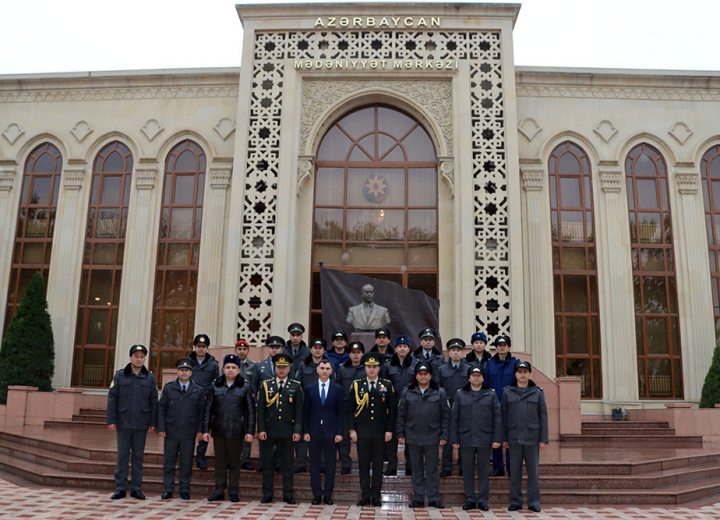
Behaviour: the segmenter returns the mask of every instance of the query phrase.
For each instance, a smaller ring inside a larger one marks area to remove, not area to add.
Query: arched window
[[[666,164],[659,152],[649,145],[642,143],[631,150],[625,161],[629,212],[635,302],[636,336],[640,398],[683,398],[679,327],[675,278],[671,218]]]
[[[572,142],[564,142],[555,148],[549,159],[549,184],[552,230],[555,326],[557,376],[579,376],[581,380],[581,397],[586,398],[602,398],[596,262],[591,171],[587,154]]]
[[[704,154],[701,165],[701,174],[702,178],[706,228],[709,250],[709,260],[716,334],[716,343],[720,341],[720,291],[719,287],[720,281],[720,186],[720,146],[714,146]]]
[[[13,255],[4,329],[17,311],[24,296],[31,278],[36,272],[40,272],[45,278],[46,285],[49,268],[63,161],[59,151],[53,144],[45,143],[34,149],[28,158],[25,164]]]
[[[121,279],[133,160],[130,150],[123,144],[116,141],[105,146],[97,155],[93,167],[92,185],[89,205],[75,343],[72,385],[86,387],[108,387],[114,372],[114,361]]]
[[[151,367],[161,385],[161,369],[173,368],[176,360],[191,352],[194,327],[198,267],[206,162],[206,157],[202,149],[193,141],[185,140],[174,147],[166,159],[155,285],[151,344]]]
[[[313,243],[313,283],[311,297],[311,335],[322,334],[319,263],[346,271],[393,281],[411,289],[422,290],[432,297],[437,297],[438,273],[438,202],[436,156],[434,145],[425,129],[413,118],[394,108],[377,104],[360,108],[345,115],[335,122],[324,137],[317,154],[317,171],[315,180]]]

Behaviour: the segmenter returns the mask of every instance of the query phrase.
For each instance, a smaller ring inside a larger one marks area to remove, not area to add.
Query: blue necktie
[[[325,383],[322,383],[321,398],[321,402],[323,406],[324,406],[326,398]]]

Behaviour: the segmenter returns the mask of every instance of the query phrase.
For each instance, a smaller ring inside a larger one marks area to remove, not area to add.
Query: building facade
[[[149,366],[157,373],[190,349],[194,333],[207,332],[216,344],[232,344],[241,336],[256,346],[294,321],[309,324],[311,335],[322,333],[318,264],[391,280],[441,299],[440,332],[443,337],[511,334],[514,349],[532,353],[535,366],[547,374],[580,376],[584,411],[602,413],[620,403],[654,407],[668,401],[697,401],[719,330],[718,245],[720,238],[720,198],[715,208],[714,187],[720,188],[720,131],[713,122],[719,119],[720,74],[515,67],[511,33],[520,6],[503,4],[316,4],[237,6],[244,30],[241,68],[10,76],[0,77],[0,315],[3,330],[20,303],[29,278],[38,270],[46,276],[56,347],[55,385],[103,388],[126,359],[126,347],[137,342],[150,346]]]

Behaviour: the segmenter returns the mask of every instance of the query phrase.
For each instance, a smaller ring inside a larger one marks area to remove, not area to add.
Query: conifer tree
[[[0,351],[0,404],[6,404],[8,386],[19,385],[38,387],[40,391],[52,391],[51,382],[54,371],[54,339],[46,296],[44,279],[40,273],[36,273],[31,279],[26,292],[17,313],[10,321],[3,339]]]
[[[715,348],[712,362],[707,374],[703,385],[699,407],[702,408],[713,408],[715,404],[720,403],[720,345],[717,345]]]

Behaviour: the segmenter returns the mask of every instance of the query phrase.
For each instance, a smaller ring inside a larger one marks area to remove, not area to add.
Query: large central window
[[[323,139],[318,151],[314,203],[313,248],[313,286],[311,298],[311,334],[322,334],[319,270],[320,261],[326,266],[397,282],[408,288],[422,290],[432,297],[437,297],[438,249],[438,197],[435,147],[425,129],[414,119],[396,109],[381,105],[362,107],[346,115],[334,123]]]

